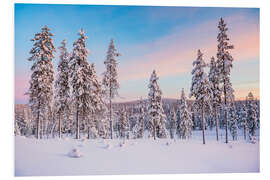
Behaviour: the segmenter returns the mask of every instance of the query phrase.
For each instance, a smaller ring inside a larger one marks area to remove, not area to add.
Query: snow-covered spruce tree
[[[198,49],[197,58],[193,63],[194,68],[192,71],[192,81],[189,98],[194,97],[195,99],[193,106],[194,105],[199,112],[200,109],[201,113],[202,128],[203,140],[203,144],[205,144],[205,112],[207,112],[211,109],[210,102],[210,101],[212,97],[211,85],[205,72],[204,73],[204,68],[207,66],[202,57],[203,55],[200,50],[199,51]]]
[[[196,115],[195,109],[191,104],[191,117],[193,124],[193,129],[195,130],[197,127],[197,123],[195,113]]]
[[[100,82],[98,81],[96,73],[94,64],[91,64],[90,73],[91,86],[90,89],[90,97],[91,111],[90,118],[87,120],[89,121],[88,126],[88,139],[90,136],[89,134],[91,130],[91,132],[94,136],[95,137],[100,136],[104,138],[106,137],[107,131],[107,127],[106,129],[107,124],[106,119],[106,112],[107,110],[106,105],[102,96],[102,87]]]
[[[69,73],[69,54],[67,51],[66,44],[66,40],[62,40],[60,48],[59,46],[60,54],[59,61],[57,69],[58,73],[57,72],[57,77],[55,83],[55,109],[56,113],[58,116],[58,132],[59,138],[61,138],[62,128],[62,118],[67,119],[69,118],[70,104],[70,94]]]
[[[20,136],[21,135],[19,126],[16,118],[14,120],[14,133],[16,137],[17,135]]]
[[[111,139],[113,139],[113,124],[112,113],[113,115],[112,108],[112,101],[118,94],[119,84],[117,78],[117,66],[116,57],[120,56],[120,54],[116,52],[113,39],[112,39],[109,45],[108,52],[107,50],[107,55],[106,59],[104,63],[106,67],[106,71],[102,74],[104,75],[102,83],[104,87],[104,89],[107,99],[109,102],[109,117],[111,133]]]
[[[139,111],[140,113],[139,118],[139,122],[141,126],[141,130],[139,132],[139,138],[143,138],[144,137],[145,123],[145,114],[146,116],[145,111],[145,104],[143,100],[141,98]]]
[[[229,127],[233,140],[237,140],[237,131],[238,127],[237,125],[238,121],[237,123],[238,119],[237,114],[234,102],[232,102],[230,108],[230,120]]]
[[[230,54],[229,50],[234,49],[233,45],[229,45],[229,39],[227,35],[227,31],[228,29],[223,19],[221,18],[218,26],[219,32],[217,38],[218,44],[217,61],[218,75],[220,82],[222,85],[221,89],[224,101],[223,108],[224,108],[225,116],[225,121],[226,139],[226,143],[228,143],[228,111],[230,104],[230,102],[234,100],[233,93],[234,91],[231,84],[230,79],[230,73],[232,66],[233,57]]]
[[[188,110],[186,97],[184,91],[184,89],[182,89],[181,97],[180,102],[180,118],[181,120],[179,125],[180,131],[179,133],[180,137],[180,138],[185,139],[190,137],[192,133],[192,129],[193,123],[191,118],[191,114]]]
[[[138,118],[135,125],[132,130],[133,132],[134,139],[135,138],[143,138],[144,132],[145,115],[144,109],[143,100],[141,99],[139,103],[139,113]]]
[[[174,137],[176,126],[176,115],[174,109],[171,109],[170,114],[170,135],[171,139],[174,139]]]
[[[88,53],[89,53],[86,47],[86,42],[87,37],[85,34],[83,29],[81,29],[78,34],[80,36],[73,44],[73,51],[71,57],[70,64],[70,68],[71,72],[70,75],[70,79],[72,90],[72,102],[74,103],[76,115],[76,139],[80,139],[80,121],[79,117],[88,118],[91,113],[92,107],[90,96],[92,83],[91,80],[91,68],[87,60]]]
[[[244,103],[242,106],[240,116],[241,114],[241,127],[243,128],[244,138],[246,141],[246,135],[248,126],[247,121],[247,111],[246,106]]]
[[[34,43],[33,47],[30,52],[31,56],[28,60],[33,62],[33,66],[31,67],[32,73],[30,83],[30,87],[27,93],[29,96],[29,105],[31,109],[33,116],[36,121],[36,138],[40,140],[41,130],[40,132],[41,123],[47,119],[47,114],[51,108],[53,99],[53,89],[54,73],[52,61],[54,57],[55,47],[54,47],[52,38],[53,34],[49,31],[51,30],[46,26],[44,26],[41,32],[36,34],[32,40]]]
[[[260,104],[259,100],[255,99],[256,112],[257,118],[257,128],[261,127],[260,126]]]
[[[176,136],[177,134],[180,139],[180,128],[181,118],[180,105],[180,101],[177,101],[176,108]]]
[[[253,94],[251,92],[248,94],[247,101],[247,120],[249,132],[249,138],[251,139],[255,136],[255,132],[257,128],[257,122],[256,107]]]
[[[213,97],[211,100],[211,104],[214,115],[215,122],[216,128],[216,139],[218,142],[219,138],[218,131],[219,127],[218,112],[218,108],[220,107],[221,103],[221,96],[222,92],[220,89],[219,84],[219,80],[217,64],[213,56],[211,59],[210,66],[210,68],[209,75],[208,75],[210,83],[212,84],[211,88]]]
[[[126,139],[128,136],[128,132],[130,127],[129,122],[129,120],[127,116],[126,109],[124,109],[120,111],[120,117],[119,121],[120,131],[120,138],[122,138]]]
[[[165,123],[166,125],[166,118],[162,105],[162,98],[161,100],[162,92],[158,84],[158,78],[156,74],[155,70],[154,70],[151,76],[150,81],[148,86],[149,90],[148,97],[148,105],[149,125],[149,129],[150,133],[149,135],[150,137],[154,137],[155,140],[157,135],[158,138],[167,138],[167,133]]]

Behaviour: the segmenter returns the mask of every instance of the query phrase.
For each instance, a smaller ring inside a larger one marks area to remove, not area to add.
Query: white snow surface
[[[198,173],[236,173],[259,172],[260,167],[259,154],[259,140],[254,144],[245,141],[241,138],[237,141],[231,141],[226,145],[223,138],[218,142],[214,141],[214,136],[206,137],[206,144],[203,146],[200,135],[200,130],[193,139],[183,140],[157,139],[156,141],[152,139],[133,139],[124,141],[119,139],[111,140],[105,140],[101,139],[93,140],[77,140],[70,138],[37,140],[34,138],[27,138],[20,136],[15,136],[15,176],[48,176],[89,175],[122,174],[155,174]],[[83,156],[79,158],[73,158],[69,156],[69,152],[73,150],[75,147]],[[124,143],[124,147],[119,145]]]

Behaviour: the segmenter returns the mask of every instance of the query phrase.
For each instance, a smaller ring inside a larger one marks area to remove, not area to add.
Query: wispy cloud
[[[217,47],[216,37],[218,32],[217,27],[218,19],[215,21],[208,21],[198,25],[193,25],[190,27],[183,29],[178,27],[169,35],[147,44],[143,44],[133,49],[146,51],[146,55],[138,56],[127,63],[123,63],[119,69],[119,76],[122,82],[131,79],[137,79],[148,78],[152,70],[155,68],[160,76],[170,76],[191,71],[192,67],[191,65],[196,56],[197,49],[201,49],[204,54],[204,58],[207,62],[211,56],[215,56]],[[235,61],[241,61],[253,59],[259,60],[259,27],[258,23],[247,17],[241,16],[224,17],[229,29],[228,34],[231,40],[231,43],[235,45],[235,49],[231,51]]]

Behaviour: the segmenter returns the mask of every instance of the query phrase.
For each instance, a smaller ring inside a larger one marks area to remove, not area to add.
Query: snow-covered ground
[[[214,173],[245,172],[259,172],[260,167],[259,152],[259,141],[254,144],[244,141],[242,137],[237,141],[224,144],[224,134],[220,142],[214,141],[214,131],[207,131],[206,145],[201,144],[201,131],[193,132],[193,138],[189,140],[178,140],[160,139],[155,141],[151,139],[129,140],[122,144],[123,140],[104,140],[100,139],[96,140],[77,140],[70,138],[37,140],[33,138],[28,138],[17,136],[15,138],[15,176],[34,176],[57,175],[86,175],[109,174],[132,174],[175,173]],[[75,147],[77,155],[82,155],[79,158],[71,157],[70,153]]]

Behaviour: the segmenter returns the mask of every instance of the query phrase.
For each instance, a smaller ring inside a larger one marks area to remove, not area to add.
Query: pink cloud
[[[27,75],[20,75],[16,74],[15,79],[15,100],[20,101],[24,101],[28,98],[25,94],[29,86],[28,82],[29,80],[29,76]]]
[[[133,79],[137,79],[148,78],[153,69],[157,70],[159,76],[168,76],[180,74],[186,72],[190,72],[192,68],[192,62],[196,57],[197,49],[201,49],[204,54],[205,61],[209,61],[210,58],[216,54],[217,44],[216,38],[217,34],[217,22],[209,21],[202,24],[180,31],[180,28],[176,28],[173,33],[165,37],[163,37],[153,42],[136,47],[138,49],[149,49],[149,53],[132,60],[125,64],[120,65],[119,70],[119,76],[122,81]],[[259,29],[258,24],[242,16],[224,18],[228,25],[229,29],[228,34],[235,49],[231,52],[235,61],[240,61],[254,59],[259,59]]]

